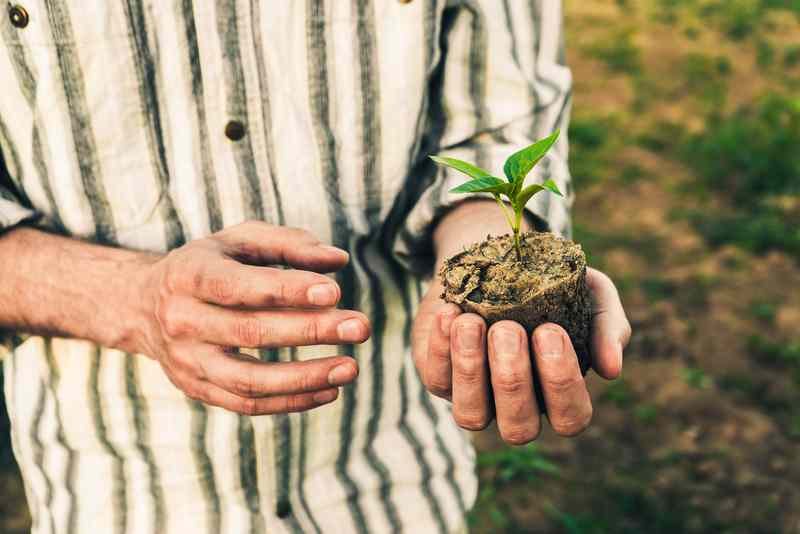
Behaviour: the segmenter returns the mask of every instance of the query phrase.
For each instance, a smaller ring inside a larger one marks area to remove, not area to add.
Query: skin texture
[[[552,323],[539,326],[529,338],[521,325],[511,321],[500,321],[489,328],[479,315],[462,312],[458,306],[444,302],[440,297],[442,290],[441,282],[434,277],[416,318],[412,335],[414,361],[425,385],[432,394],[452,401],[454,418],[461,427],[470,430],[482,430],[495,418],[501,435],[508,444],[521,445],[537,439],[542,423],[534,391],[533,371],[539,374],[550,423],[556,433],[565,436],[576,436],[589,425],[592,415],[592,404],[569,337],[561,327]],[[592,294],[592,367],[601,377],[612,380],[621,373],[623,351],[630,338],[631,330],[616,289],[610,279],[598,270],[588,268],[587,283]],[[445,259],[489,234],[507,234],[508,227],[492,201],[474,200],[463,203],[447,214],[437,226],[434,236],[438,272]],[[479,226],[468,221],[482,221]]]
[[[359,311],[334,309],[342,293],[334,281],[321,274],[339,270],[348,262],[348,253],[323,244],[306,231],[250,221],[190,243],[163,256],[95,245],[23,227],[0,235],[0,329],[86,339],[131,353],[144,354],[158,362],[172,382],[189,397],[248,416],[310,410],[337,399],[338,387],[356,380],[358,369],[352,357],[340,356],[301,362],[264,363],[234,351],[231,347],[272,347],[360,343],[370,337],[370,322]],[[502,437],[510,444],[524,444],[536,438],[542,425],[533,391],[531,353],[539,373],[552,427],[561,435],[576,435],[588,425],[593,409],[567,335],[556,325],[541,325],[529,340],[521,326],[512,322],[498,322],[488,329],[482,319],[440,299],[441,288],[435,280],[423,301],[413,329],[413,355],[421,377],[431,393],[452,400],[455,420],[464,428],[478,431],[496,417]],[[623,349],[631,332],[615,288],[606,275],[590,268],[587,280],[593,295],[593,369],[604,378],[614,379],[621,371]],[[433,239],[439,263],[470,243],[508,231],[501,215],[492,201],[467,201],[451,211],[439,222]],[[277,269],[271,265],[289,265],[295,270]]]
[[[171,381],[189,397],[242,414],[257,415],[308,410],[335,400],[340,386],[354,381],[359,370],[354,359],[340,356],[301,362],[262,362],[237,352],[230,347],[278,347],[329,344],[361,343],[370,336],[370,323],[361,312],[335,309],[342,292],[336,283],[320,273],[338,271],[348,262],[347,252],[321,244],[312,234],[302,230],[248,222],[192,242],[161,257],[125,250],[93,245],[23,227],[0,236],[0,328],[86,339],[128,352],[144,354],[158,362]],[[295,267],[293,271],[267,266],[275,264]]]

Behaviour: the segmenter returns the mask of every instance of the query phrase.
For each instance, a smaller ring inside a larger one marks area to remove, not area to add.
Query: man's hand
[[[489,328],[479,315],[462,312],[457,305],[445,303],[440,297],[443,288],[436,275],[428,292],[424,297],[413,326],[412,351],[416,366],[426,387],[432,394],[452,401],[454,417],[459,426],[469,430],[482,430],[495,418],[502,438],[509,444],[520,445],[536,440],[541,428],[540,408],[535,396],[533,372],[538,374],[549,420],[555,431],[563,436],[574,436],[586,428],[592,418],[592,405],[570,338],[560,326],[553,324],[540,325],[529,339],[522,325],[511,321],[500,321]],[[587,272],[587,282],[593,298],[593,318],[591,348],[593,369],[605,379],[615,379],[621,372],[623,351],[632,333],[615,286],[605,274],[590,268]],[[455,210],[440,223],[435,235],[438,264],[465,245],[483,238],[487,232],[497,234],[508,232],[503,223],[492,218],[497,207],[484,202],[471,202]],[[474,220],[481,220],[479,231],[475,229]]]
[[[550,423],[557,433],[566,436],[575,436],[587,427],[592,417],[592,405],[569,337],[560,326],[553,324],[540,325],[529,339],[522,325],[511,321],[501,321],[488,328],[480,316],[470,313],[462,313],[459,307],[441,300],[442,285],[434,283],[424,298],[414,324],[413,351],[415,362],[426,387],[433,394],[452,401],[454,417],[459,426],[469,430],[482,430],[496,417],[501,437],[510,444],[519,445],[535,440],[541,429],[540,411],[535,394],[533,379],[534,365],[539,377]],[[592,367],[605,379],[614,379],[619,375],[622,365],[622,352],[630,336],[630,329],[614,285],[605,274],[589,268],[586,278],[594,299],[592,350]]]
[[[259,415],[308,410],[333,401],[338,395],[338,387],[353,381],[359,372],[353,358],[342,356],[317,359],[312,361],[267,363],[239,353],[233,347],[268,348],[311,345],[361,343],[370,336],[370,324],[361,312],[334,309],[342,293],[334,281],[320,273],[338,271],[348,262],[348,254],[342,250],[322,244],[307,231],[248,222],[187,244],[152,263],[133,286],[144,303],[139,351],[158,361],[173,384],[193,399],[248,415]],[[274,264],[288,265],[298,270],[267,267]]]

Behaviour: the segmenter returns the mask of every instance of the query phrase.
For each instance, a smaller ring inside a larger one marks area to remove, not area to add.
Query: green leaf
[[[491,173],[474,165],[464,161],[453,158],[432,156],[429,156],[433,161],[440,165],[446,166],[461,172],[475,179],[479,179],[483,178],[492,177]]]
[[[556,184],[552,179],[547,179],[542,185],[543,188],[548,190],[553,193],[563,197],[564,196]]]
[[[450,192],[457,193],[467,193],[488,192],[497,194],[506,193],[510,186],[510,185],[495,177],[489,176],[467,182],[451,190]]]
[[[552,135],[533,144],[515,153],[506,160],[504,167],[504,172],[507,178],[510,183],[521,183],[534,167],[546,154],[555,143],[560,134],[560,130],[556,130]]]
[[[515,208],[521,211],[531,198],[540,191],[546,190],[558,195],[563,196],[557,186],[552,180],[548,179],[544,184],[537,184],[531,185],[522,190],[516,198],[515,201]]]

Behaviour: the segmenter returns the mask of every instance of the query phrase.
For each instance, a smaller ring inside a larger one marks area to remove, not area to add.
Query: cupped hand
[[[511,321],[500,321],[488,328],[484,320],[476,314],[462,313],[459,307],[441,300],[441,283],[434,282],[422,302],[414,323],[412,352],[417,368],[426,387],[432,394],[452,401],[453,416],[460,427],[470,430],[482,430],[495,418],[502,438],[509,444],[521,445],[537,439],[541,428],[541,417],[534,387],[534,373],[538,374],[548,418],[556,433],[566,436],[575,436],[590,424],[593,408],[571,341],[562,327],[551,323],[539,325],[529,339],[522,325]],[[608,276],[590,267],[587,271],[587,284],[593,297],[591,353],[593,370],[608,380],[618,377],[622,368],[623,351],[630,338],[631,330],[615,286]]]
[[[300,362],[263,362],[239,352],[237,347],[260,348],[361,343],[370,336],[370,323],[361,312],[335,309],[341,295],[339,285],[321,273],[337,271],[346,265],[349,257],[345,251],[324,245],[309,232],[257,222],[247,222],[184,245],[151,264],[136,285],[145,307],[141,338],[141,352],[158,361],[173,384],[192,399],[247,415],[261,415],[308,410],[333,401],[338,397],[338,387],[354,381],[358,373],[356,361],[343,355]],[[294,269],[282,269],[269,265],[288,265]]]

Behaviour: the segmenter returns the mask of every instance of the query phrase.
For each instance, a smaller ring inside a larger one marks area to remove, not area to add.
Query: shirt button
[[[225,128],[225,134],[227,138],[233,141],[239,141],[246,135],[246,130],[243,122],[233,120],[228,122]]]
[[[287,518],[291,513],[291,506],[288,500],[278,500],[276,507],[276,514],[278,518],[283,519]]]
[[[29,21],[29,16],[27,11],[23,6],[16,5],[9,7],[9,18],[13,26],[20,29],[24,28],[28,25]]]

